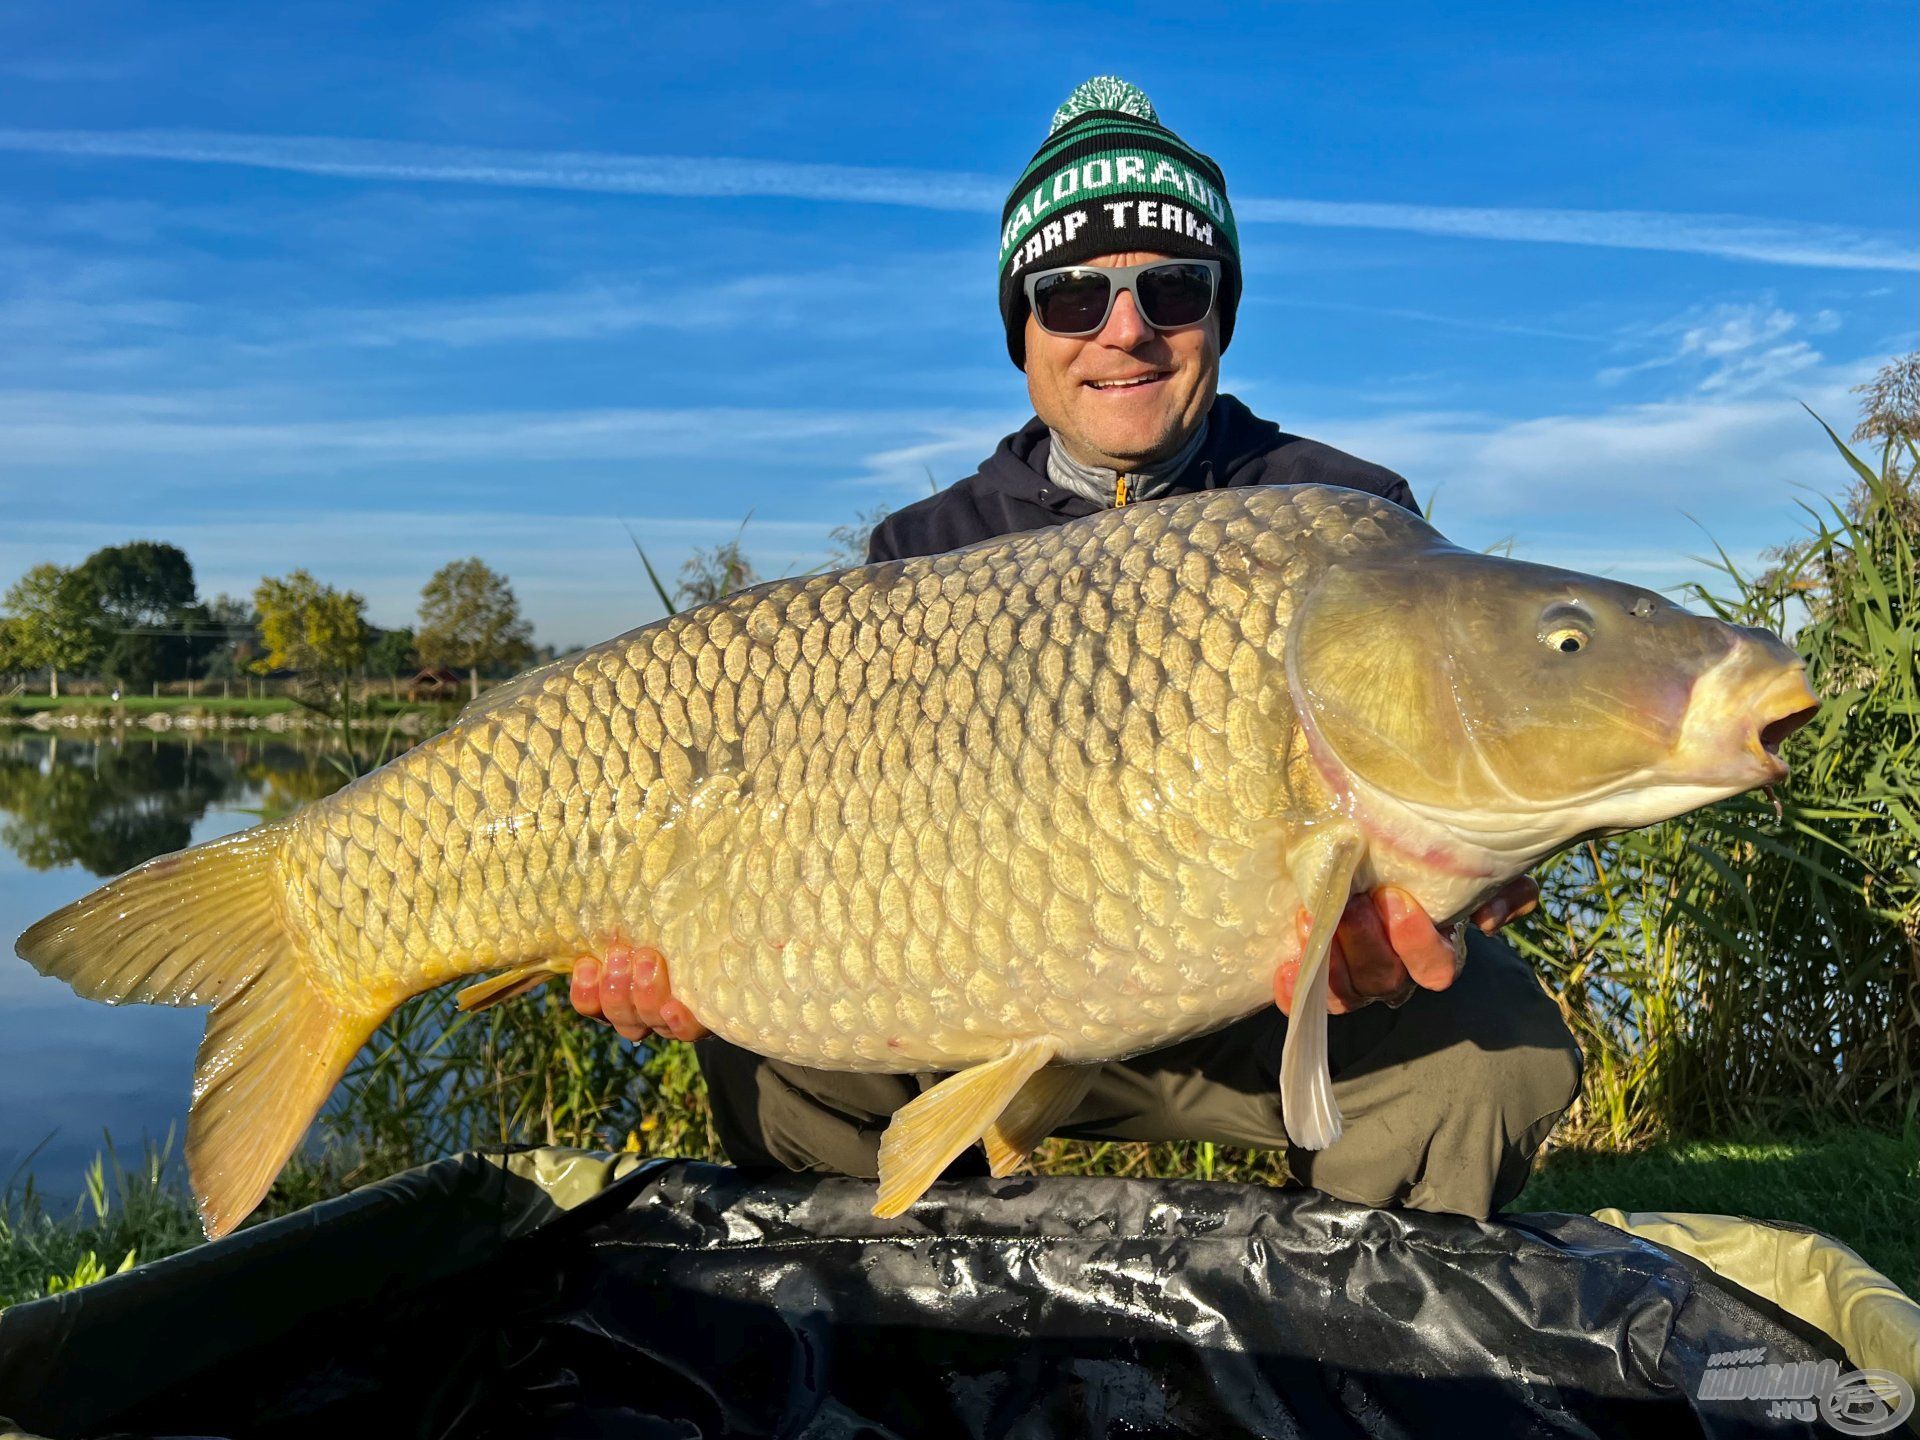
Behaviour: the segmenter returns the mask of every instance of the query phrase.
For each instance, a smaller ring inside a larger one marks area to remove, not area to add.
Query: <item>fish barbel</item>
[[[1285,1124],[1296,1142],[1321,1149],[1340,1134],[1326,1063],[1326,953],[1350,892],[1396,883],[1444,922],[1574,838],[1647,824],[1785,775],[1777,743],[1815,704],[1796,655],[1772,636],[1695,616],[1635,586],[1459,550],[1414,514],[1360,491],[1302,486],[1219,490],[1149,502],[944,554],[765,584],[640,628],[488,692],[441,733],[294,816],[148,862],[32,926],[18,953],[90,999],[213,1006],[197,1062],[186,1154],[206,1229],[224,1234],[256,1206],[357,1050],[404,999],[454,979],[486,974],[470,1003],[503,999],[620,940],[667,955],[675,996],[712,1032],[766,1057],[835,1070],[958,1072],[898,1112],[883,1139],[877,1214],[902,1212],[962,1149],[984,1139],[995,1174],[1010,1170],[1075,1108],[1098,1063],[1217,1029],[1272,1002],[1276,965],[1301,956],[1280,1081]]]

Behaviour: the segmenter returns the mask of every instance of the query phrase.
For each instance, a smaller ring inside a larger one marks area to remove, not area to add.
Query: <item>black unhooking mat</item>
[[[1847,1360],[1826,1337],[1695,1263],[1582,1216],[1529,1214],[1491,1221],[1360,1208],[1318,1194],[1209,1183],[1015,1177],[944,1184],[901,1220],[871,1219],[872,1185],[839,1178],[758,1175],[690,1162],[651,1163],[607,1185],[604,1161],[586,1187],[535,1183],[528,1157],[460,1156],[80,1291],[0,1313],[0,1414],[31,1434],[328,1437],[1021,1437],[1834,1435],[1823,1422],[1769,1417],[1769,1402],[1696,1399],[1710,1354],[1763,1348],[1775,1362]]]

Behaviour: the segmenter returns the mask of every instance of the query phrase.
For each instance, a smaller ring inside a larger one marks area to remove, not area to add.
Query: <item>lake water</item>
[[[41,1191],[58,1197],[77,1193],[83,1171],[109,1133],[123,1158],[137,1159],[143,1138],[163,1139],[173,1125],[178,1159],[204,1011],[145,1005],[111,1007],[77,998],[63,983],[40,976],[13,954],[12,941],[27,925],[146,858],[257,824],[262,810],[277,814],[336,789],[343,777],[315,748],[259,731],[191,736],[145,732],[0,730],[0,1187],[31,1174]]]

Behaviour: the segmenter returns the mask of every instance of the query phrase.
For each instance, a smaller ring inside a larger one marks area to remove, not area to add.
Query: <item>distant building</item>
[[[456,700],[464,698],[468,687],[466,679],[450,668],[442,666],[422,668],[408,684],[408,699],[414,702]]]

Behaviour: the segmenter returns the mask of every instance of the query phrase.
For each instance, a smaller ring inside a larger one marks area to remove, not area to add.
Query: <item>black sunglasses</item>
[[[1154,329],[1172,329],[1201,323],[1212,310],[1219,282],[1219,260],[1161,260],[1125,267],[1068,266],[1031,273],[1023,282],[1028,303],[1041,329],[1056,336],[1079,337],[1095,334],[1104,327],[1118,292],[1131,292],[1144,321]]]

